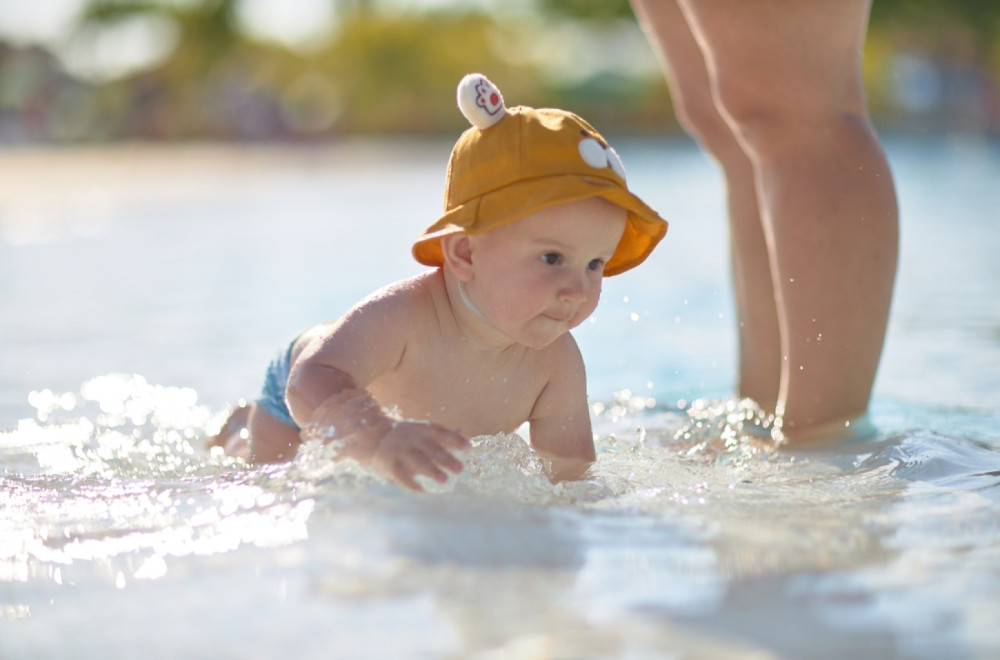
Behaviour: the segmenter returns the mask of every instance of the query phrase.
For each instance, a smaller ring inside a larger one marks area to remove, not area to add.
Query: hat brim
[[[440,239],[445,236],[458,233],[476,234],[490,231],[522,219],[534,213],[556,205],[597,197],[602,198],[626,210],[627,220],[623,234],[614,254],[605,266],[604,276],[612,276],[627,271],[643,262],[666,233],[668,223],[647,205],[617,182],[594,176],[585,176],[573,174],[541,177],[517,182],[473,199],[450,210],[426,230],[413,246],[412,255],[421,264],[437,267],[444,263]]]

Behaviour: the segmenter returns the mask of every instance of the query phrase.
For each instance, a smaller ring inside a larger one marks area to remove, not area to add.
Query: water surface
[[[0,153],[0,418],[0,657],[210,657],[625,658],[700,657],[875,658],[990,658],[1000,654],[1000,235],[995,229],[1000,146],[956,138],[889,139],[904,218],[899,285],[872,410],[877,436],[825,452],[777,452],[747,439],[742,426],[757,414],[751,404],[731,398],[735,353],[721,185],[715,168],[688,142],[618,144],[633,188],[672,222],[666,241],[640,269],[607,281],[602,306],[576,333],[587,362],[600,460],[584,482],[552,486],[520,437],[478,438],[462,476],[440,492],[412,496],[312,447],[289,465],[252,468],[200,448],[238,398],[254,396],[270,355],[304,326],[337,315],[369,291],[421,269],[408,256],[410,242],[439,212],[447,143],[347,143],[321,149],[138,148]]]

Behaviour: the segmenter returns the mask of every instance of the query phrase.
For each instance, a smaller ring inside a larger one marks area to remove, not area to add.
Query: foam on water
[[[447,657],[468,657],[513,645],[532,658],[537,645],[570,657],[608,657],[626,649],[692,648],[704,653],[716,648],[711,631],[751,628],[755,609],[742,599],[767,599],[770,610],[805,626],[783,626],[783,639],[758,639],[766,625],[747,635],[766,649],[806,649],[810,636],[823,635],[831,657],[850,651],[841,634],[861,635],[871,645],[931,658],[940,650],[976,654],[997,647],[995,594],[1000,592],[1000,457],[995,447],[927,431],[902,431],[820,452],[779,451],[743,429],[767,422],[749,401],[723,400],[664,407],[626,392],[594,406],[599,458],[583,481],[551,484],[541,461],[518,434],[475,438],[461,475],[423,495],[408,494],[350,462],[332,462],[326,447],[310,444],[289,464],[256,468],[199,447],[203,438],[222,424],[226,412],[199,405],[194,390],[151,385],[139,376],[110,375],[90,380],[75,394],[32,393],[37,416],[0,435],[0,582],[4,593],[0,624],[22,624],[0,650],[70,648],[39,633],[70,594],[111,588],[147,609],[153,600],[203,598],[214,581],[226,594],[207,597],[222,609],[234,598],[259,598],[260,573],[270,574],[299,618],[346,603],[364,603],[364,614],[336,615],[314,630],[296,648],[307,656],[321,656],[322,634],[377,650],[380,644],[356,633],[360,615],[367,626],[426,626],[403,633],[404,647]],[[153,622],[130,618],[133,624],[174,651],[184,650]],[[106,647],[107,639],[92,630],[74,641],[77,653]],[[527,593],[540,605],[535,613],[519,611]],[[214,615],[222,635],[242,628]]]

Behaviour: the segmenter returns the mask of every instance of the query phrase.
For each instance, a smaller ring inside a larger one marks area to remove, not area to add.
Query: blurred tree
[[[994,42],[1000,35],[1000,4],[995,0],[874,0],[871,12],[871,26],[877,29],[893,25],[906,25],[927,32],[932,32],[943,23],[964,25],[975,31],[983,43]]]
[[[874,61],[866,63],[866,78],[873,111],[904,128],[936,128],[979,132],[1000,130],[1000,3],[995,0],[875,0],[872,9],[867,54]]]
[[[380,11],[372,0],[338,0],[338,34],[324,47],[309,53],[296,53],[276,44],[251,41],[239,32],[235,16],[238,0],[209,0],[180,3],[151,0],[90,0],[81,18],[80,31],[98,31],[144,15],[170,19],[177,27],[178,43],[165,62],[148,71],[104,85],[102,102],[124,134],[140,137],[163,138],[216,136],[238,138],[289,138],[299,131],[310,137],[347,132],[434,132],[461,127],[462,118],[454,106],[454,88],[463,73],[481,69],[506,80],[508,90],[518,99],[538,93],[538,74],[525,64],[513,62],[503,54],[501,29],[491,15],[457,8],[438,11]]]
[[[237,29],[235,14],[239,0],[204,0],[200,2],[171,2],[152,0],[89,0],[81,15],[78,32],[93,38],[123,22],[148,18],[170,21],[174,26],[177,38],[174,48],[160,65],[122,80],[111,81],[101,88],[101,101],[114,119],[112,123],[123,136],[148,138],[229,137],[241,138],[282,137],[284,132],[273,90],[268,90],[269,77],[274,78],[275,70],[286,69],[294,63],[288,53],[271,45],[249,41]]]
[[[373,0],[332,0],[337,18],[327,42],[304,52],[242,33],[238,15],[243,0],[85,0],[76,36],[85,47],[108,51],[105,36],[124,24],[139,22],[168,36],[161,58],[137,73],[74,87],[72,93],[38,92],[30,102],[73,129],[46,129],[48,135],[74,139],[145,138],[315,139],[350,132],[454,132],[465,124],[454,108],[454,84],[465,73],[478,69],[496,79],[513,103],[570,107],[603,126],[662,130],[672,123],[664,78],[652,67],[643,68],[643,40],[636,31],[629,0],[530,0],[512,5],[453,2],[433,6]],[[972,124],[1000,127],[1000,0],[874,0],[864,64],[872,111],[881,118],[910,115],[912,121],[947,123],[947,114],[973,112]],[[0,88],[11,88],[19,66],[0,66]],[[927,100],[930,90],[941,98],[933,113],[912,110]],[[71,86],[60,81],[55,91]]]
[[[210,62],[224,55],[242,42],[243,38],[235,26],[235,10],[239,0],[208,0],[180,3],[151,0],[88,0],[81,14],[79,28],[82,31],[103,29],[126,20],[150,16],[169,19],[178,26],[179,42],[174,50],[175,58],[191,67],[187,72],[196,75],[205,72],[204,68]]]
[[[545,14],[573,19],[591,19],[595,20],[624,19],[634,20],[634,16],[629,0],[535,0],[540,11]]]
[[[490,75],[503,79],[511,98],[523,98],[538,91],[538,75],[531,67],[513,62],[504,55],[500,27],[493,18],[483,13],[458,11],[386,13],[358,10],[341,14],[339,35],[328,47],[307,59],[308,64],[334,81],[344,105],[340,129],[351,132],[396,131],[425,132],[460,127],[464,121],[455,108],[455,86],[462,75],[471,71],[489,71]]]

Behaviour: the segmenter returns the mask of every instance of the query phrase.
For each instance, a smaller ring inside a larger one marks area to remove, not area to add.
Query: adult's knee
[[[851,85],[842,85],[840,89],[831,90],[817,80],[799,81],[790,80],[782,81],[764,76],[722,76],[717,79],[715,97],[723,115],[733,131],[750,152],[759,156],[782,153],[788,149],[800,149],[805,145],[826,141],[843,139],[859,132],[869,132],[871,127],[861,89],[850,89]]]
[[[707,151],[724,164],[733,155],[742,153],[742,149],[731,126],[720,111],[710,93],[706,89],[704,93],[686,95],[676,94],[673,100],[675,115],[681,127]]]

